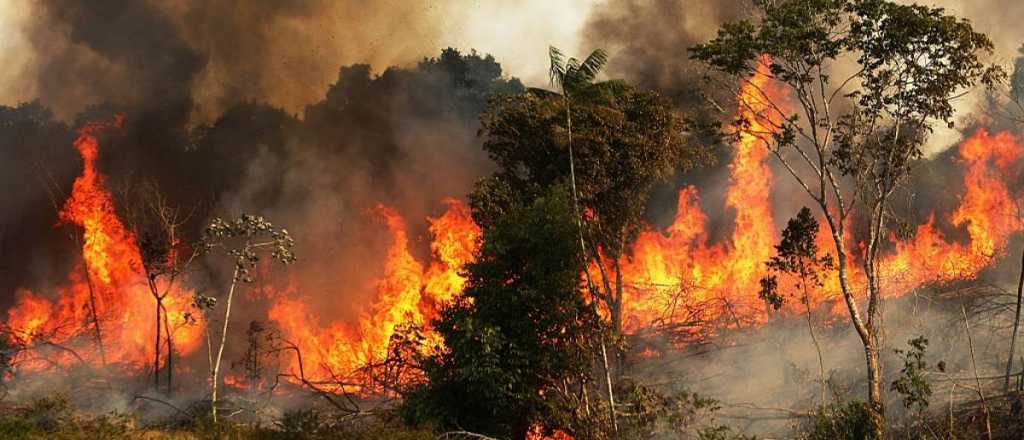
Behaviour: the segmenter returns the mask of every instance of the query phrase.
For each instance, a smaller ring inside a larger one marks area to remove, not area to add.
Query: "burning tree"
[[[561,60],[561,54],[555,51],[551,55],[555,82],[563,87],[563,95],[535,88],[521,94],[494,96],[481,116],[482,132],[486,137],[483,147],[501,169],[491,177],[481,181],[471,198],[475,220],[485,229],[516,203],[532,200],[554,185],[573,182],[582,220],[581,231],[587,254],[583,256],[593,271],[593,296],[606,306],[615,330],[622,330],[623,281],[620,263],[627,255],[630,244],[644,226],[643,216],[652,186],[707,159],[707,149],[687,142],[684,121],[668,101],[654,92],[638,90],[620,81],[592,82],[603,63],[603,56],[592,56],[582,62]]]
[[[757,2],[758,21],[745,20],[726,24],[715,39],[692,49],[692,56],[714,70],[729,75],[767,105],[762,115],[770,131],[751,131],[749,121],[740,120],[735,126],[735,134],[762,137],[796,182],[819,207],[836,248],[839,284],[853,325],[865,348],[870,419],[875,437],[884,437],[884,411],[881,369],[879,359],[881,323],[878,255],[891,216],[888,200],[910,172],[935,121],[952,124],[953,107],[951,102],[961,91],[981,81],[991,84],[997,72],[984,64],[979,57],[992,51],[992,43],[985,35],[975,32],[968,22],[946,14],[942,8],[900,5],[884,0],[795,0]],[[863,294],[849,275],[852,259],[847,249],[849,221],[858,214],[869,226],[860,261],[864,274]],[[764,92],[767,81],[787,85],[795,101],[794,111]],[[845,63],[853,66],[852,73],[833,77]],[[858,299],[867,299],[866,315],[862,313]]]
[[[559,185],[526,205],[515,207],[485,231],[479,260],[467,266],[468,283],[463,295],[444,306],[440,319],[433,324],[445,343],[440,351],[426,359],[423,366],[430,382],[410,396],[406,407],[418,415],[435,418],[443,424],[506,438],[524,439],[533,424],[542,423],[550,427],[587,428],[578,423],[592,405],[588,399],[592,354],[599,336],[598,316],[584,298],[580,278],[583,267],[576,223],[567,188]]]
[[[215,356],[211,352],[210,367],[211,389],[211,414],[214,422],[217,422],[217,405],[221,362],[226,344],[234,293],[239,284],[255,282],[253,271],[260,259],[260,253],[269,253],[272,259],[287,264],[294,262],[296,258],[292,252],[293,240],[286,229],[277,229],[261,216],[243,215],[237,219],[229,222],[216,217],[205,230],[200,244],[204,252],[208,253],[219,249],[234,260],[233,272],[227,293],[221,333]],[[196,301],[205,309],[212,309],[216,304],[215,299],[198,296]]]
[[[155,303],[155,330],[153,371],[155,391],[160,388],[161,367],[165,365],[166,389],[167,394],[172,393],[175,326],[172,326],[166,302],[170,294],[180,287],[183,276],[199,253],[199,248],[188,246],[182,236],[182,231],[191,216],[171,206],[155,182],[149,181],[139,185],[125,184],[123,198],[129,201],[123,209],[126,213],[125,221],[138,242],[142,268],[145,273],[146,285]],[[181,319],[185,323],[193,323],[190,313]],[[165,349],[166,359],[161,357]]]

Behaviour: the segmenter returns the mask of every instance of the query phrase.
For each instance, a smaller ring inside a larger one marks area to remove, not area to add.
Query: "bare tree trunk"
[[[1016,342],[1020,324],[1022,301],[1022,295],[1024,295],[1024,251],[1022,251],[1021,271],[1017,289],[1016,306],[1008,357],[1006,371],[1005,384],[1005,388],[1008,392],[1011,390],[1010,379],[1012,372],[1014,358],[1016,351]]]
[[[166,367],[167,389],[167,393],[168,397],[172,394],[173,360],[174,345],[168,315],[166,310],[163,306],[161,301],[161,307],[163,311],[165,334],[166,339],[165,344],[167,348]]]
[[[229,327],[229,323],[233,294],[238,283],[238,267],[236,266],[232,279],[232,282],[229,290],[225,307],[225,313],[224,320],[220,342],[216,357],[214,361],[212,375],[212,384],[211,407],[213,422],[217,424],[217,405],[219,377],[220,367]]]
[[[958,290],[958,295],[961,302],[961,309],[965,327],[965,331],[968,339],[970,356],[978,393],[981,401],[983,410],[985,417],[987,436],[988,440],[992,440],[991,418],[986,398],[978,372],[972,334],[970,328],[969,321],[963,301],[962,295]]]
[[[89,293],[89,306],[91,317],[93,321],[95,333],[95,341],[101,357],[102,366],[106,366],[106,358],[102,335],[101,328],[96,305],[95,290],[91,275],[87,267],[83,264],[83,270],[85,274],[86,282]]]
[[[806,279],[806,272],[801,264],[801,282],[803,287],[804,295],[803,301],[806,308],[807,323],[810,336],[815,347],[819,363],[819,368],[821,387],[821,401],[824,406],[827,400],[827,383],[821,347],[815,332],[813,324],[812,313]]]
[[[872,426],[871,427],[876,439],[880,440],[885,438],[885,414],[884,401],[882,395],[882,381],[877,338],[872,330],[871,343],[865,345],[865,349],[868,373],[869,401],[869,415]]]
[[[869,416],[873,433],[878,440],[882,440],[885,436],[884,415],[884,402],[882,398],[881,371],[877,335],[877,330],[874,325],[873,314],[877,312],[877,308],[869,306],[867,323],[863,318],[856,303],[856,298],[848,277],[846,265],[847,259],[844,240],[845,236],[841,218],[837,220],[832,214],[826,204],[819,202],[829,225],[836,248],[838,263],[838,274],[844,301],[847,306],[852,323],[860,338],[865,351],[865,358],[867,370]],[[871,261],[872,252],[868,251],[864,266],[866,270],[868,279],[868,297],[870,302],[878,294],[874,280]]]
[[[154,392],[159,392],[160,378],[159,374],[160,370],[161,333],[161,307],[160,300],[157,296],[156,305],[156,315],[155,319],[156,325],[156,331],[154,357]]]
[[[614,432],[618,433],[617,420],[617,416],[615,408],[615,402],[612,382],[607,355],[606,345],[603,336],[602,337],[601,345],[603,364],[604,364],[605,376],[607,387],[607,392],[609,400],[610,415]]]
[[[885,439],[885,409],[882,391],[882,367],[880,359],[880,347],[879,334],[882,326],[881,307],[882,298],[878,282],[877,257],[879,246],[885,223],[885,214],[884,207],[888,196],[882,195],[874,203],[872,211],[872,223],[869,228],[869,240],[863,263],[867,279],[868,297],[867,326],[868,337],[865,349],[867,354],[869,389],[869,407],[873,431],[878,439]]]

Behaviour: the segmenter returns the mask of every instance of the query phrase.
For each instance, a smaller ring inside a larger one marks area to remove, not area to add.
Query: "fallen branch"
[[[192,417],[192,414],[168,402],[161,399],[156,398],[142,395],[134,395],[132,401],[139,400],[145,400],[153,402],[162,404],[175,410],[180,414],[188,417]]]

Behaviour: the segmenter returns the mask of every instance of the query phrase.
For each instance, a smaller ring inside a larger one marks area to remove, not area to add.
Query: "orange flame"
[[[433,257],[427,269],[410,254],[406,223],[394,209],[381,205],[376,210],[391,234],[392,242],[387,252],[383,276],[377,281],[375,302],[363,310],[358,324],[335,323],[325,326],[317,325],[305,302],[294,298],[282,298],[271,307],[268,317],[278,325],[286,339],[297,345],[303,357],[306,377],[321,377],[328,374],[346,375],[371,362],[379,362],[387,356],[389,343],[398,326],[407,323],[428,327],[432,319],[436,317],[439,306],[461,292],[465,281],[459,272],[466,263],[473,260],[479,245],[480,229],[471,219],[468,207],[460,200],[446,198],[447,212],[435,219],[429,219],[432,239],[430,246]],[[291,360],[289,370],[298,375],[298,358]]]
[[[967,244],[947,241],[935,227],[934,214],[927,224],[919,226],[913,239],[901,242],[894,239],[897,253],[884,259],[882,280],[886,282],[887,293],[894,295],[905,292],[929,281],[948,281],[974,278],[997,257],[1003,254],[1009,237],[1022,228],[1016,204],[1005,183],[1010,166],[1015,164],[1024,152],[1018,139],[1005,131],[991,136],[987,130],[981,129],[959,146],[959,159],[967,168],[964,180],[965,190],[958,207],[949,218],[950,224],[967,229]]]
[[[729,315],[745,322],[762,322],[765,318],[764,309],[756,295],[764,263],[772,254],[776,229],[772,217],[770,193],[773,176],[766,162],[769,152],[763,139],[772,133],[778,111],[785,106],[785,93],[770,80],[767,60],[761,60],[757,72],[743,89],[740,98],[740,115],[745,124],[737,143],[733,160],[730,166],[730,185],[726,194],[726,206],[735,212],[732,239],[721,244],[709,245],[705,226],[706,216],[699,206],[699,197],[695,187],[687,187],[680,191],[676,218],[665,234],[654,231],[641,233],[633,248],[633,258],[621,266],[626,287],[624,291],[624,330],[632,331],[661,319],[671,321],[686,320],[705,321]],[[696,315],[675,307],[682,295],[688,303],[702,305]]]
[[[96,163],[99,153],[98,134],[104,130],[121,127],[124,117],[119,115],[112,122],[91,122],[82,127],[74,144],[83,159],[83,172],[74,182],[71,195],[59,213],[59,220],[82,227],[82,260],[84,271],[80,268],[69,274],[68,284],[59,288],[58,298],[53,301],[25,290],[18,291],[18,304],[9,310],[7,324],[15,333],[20,342],[30,346],[44,342],[61,344],[81,355],[83,360],[94,365],[109,361],[137,371],[148,366],[157,330],[148,324],[155,320],[155,303],[147,288],[139,250],[134,237],[117,216],[113,199],[105,186],[106,177],[97,170]],[[164,300],[176,350],[179,354],[188,354],[198,346],[202,329],[199,325],[186,325],[185,315],[191,308],[191,292],[175,288]],[[91,339],[95,333],[93,308],[100,323],[105,359],[101,357]],[[65,353],[50,361],[71,362],[71,354]],[[42,364],[30,363],[29,368]]]
[[[627,295],[624,301],[625,330],[630,331],[656,323],[730,326],[760,324],[766,320],[767,314],[758,297],[758,281],[765,273],[764,263],[772,254],[779,234],[772,220],[770,198],[772,174],[765,164],[768,152],[758,133],[771,133],[771,121],[761,116],[767,108],[759,97],[771,97],[774,102],[784,101],[783,91],[768,83],[762,70],[741,93],[741,116],[750,123],[739,140],[731,167],[731,183],[726,195],[726,205],[736,212],[731,238],[722,245],[707,246],[706,217],[700,208],[696,189],[688,186],[679,192],[678,211],[674,222],[665,233],[650,231],[641,233],[633,249],[633,258],[622,266]],[[1022,227],[1015,200],[1006,186],[1011,169],[1024,153],[1019,139],[1005,132],[992,135],[982,128],[959,146],[959,160],[966,168],[960,204],[948,219],[951,225],[966,229],[968,243],[946,240],[935,226],[934,215],[928,223],[919,226],[913,238],[905,241],[891,237],[892,251],[881,256],[882,294],[888,297],[900,296],[926,283],[972,279],[1004,253],[1008,238]],[[824,280],[824,287],[811,291],[809,301],[814,308],[840,296],[838,278],[833,274]],[[847,266],[856,291],[863,291],[865,275],[851,255]],[[822,221],[819,246],[834,253],[835,247],[827,226]],[[851,237],[849,249],[859,248]],[[834,313],[841,314],[845,309],[835,306]],[[791,307],[791,311],[799,312],[803,307]]]
[[[690,326],[713,332],[715,328],[760,325],[768,319],[767,309],[758,296],[760,278],[765,275],[765,262],[774,254],[779,232],[772,215],[772,188],[774,177],[767,163],[770,153],[765,142],[779,121],[776,116],[789,108],[786,91],[769,79],[768,60],[762,60],[757,73],[741,92],[739,112],[743,125],[730,168],[730,181],[724,203],[734,215],[730,237],[713,244],[706,229],[707,216],[700,208],[698,190],[693,186],[680,189],[676,218],[666,231],[642,231],[633,247],[631,257],[622,263],[624,286],[624,330],[632,333],[656,322]],[[432,260],[426,269],[409,254],[406,225],[394,210],[382,206],[378,210],[393,238],[373,305],[366,308],[358,325],[310,326],[312,316],[302,301],[290,298],[275,303],[270,316],[294,341],[300,341],[309,364],[326,366],[332,371],[352,371],[367,362],[384,358],[390,336],[402,321],[424,325],[437,315],[437,307],[460,293],[466,281],[458,271],[475,258],[481,232],[473,222],[464,203],[447,198],[448,212],[430,222]],[[1006,186],[1010,169],[1024,153],[1019,140],[1006,132],[993,135],[981,129],[959,147],[960,161],[966,168],[964,190],[958,209],[949,217],[950,224],[967,230],[968,243],[947,240],[937,231],[934,220],[918,227],[914,238],[903,242],[892,237],[890,250],[882,256],[883,294],[897,297],[927,282],[973,278],[1004,251],[1008,237],[1021,229],[1014,200]],[[833,274],[825,278],[823,287],[812,291],[809,300],[812,309],[832,302],[834,312],[840,314],[838,278]],[[865,277],[853,254],[847,264],[855,289],[862,292]],[[827,226],[822,222],[818,246],[834,252],[835,247]],[[850,237],[847,249],[859,249],[855,239]],[[801,312],[804,307],[792,305],[789,312]]]

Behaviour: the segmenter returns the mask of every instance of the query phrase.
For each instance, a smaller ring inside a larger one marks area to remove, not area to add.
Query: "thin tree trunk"
[[[824,202],[819,202],[830,228],[837,253],[838,265],[838,274],[844,301],[847,306],[853,326],[861,340],[864,347],[868,382],[869,416],[873,432],[878,440],[883,440],[885,435],[884,422],[884,404],[882,400],[881,383],[881,371],[878,352],[876,332],[871,318],[866,324],[859,311],[854,293],[848,277],[846,265],[847,259],[845,252],[845,235],[843,229],[843,218],[835,219]],[[872,279],[872,273],[867,271],[869,280],[868,287],[868,298],[877,294]],[[875,311],[869,307],[869,315]],[[872,257],[869,251],[867,258]],[[869,263],[864,262],[867,269]]]
[[[609,401],[610,414],[614,433],[618,433],[617,420],[617,416],[615,408],[615,404],[611,374],[609,370],[609,362],[608,364],[606,345],[603,336],[602,337],[601,346],[603,363],[604,363],[605,376]]]
[[[102,335],[101,328],[96,305],[95,291],[93,282],[87,266],[83,265],[83,269],[85,273],[86,282],[89,293],[89,307],[92,320],[93,320],[95,333],[95,339],[101,358],[102,365],[106,367],[106,358]]]
[[[987,401],[978,372],[972,334],[970,328],[969,321],[963,301],[962,295],[958,290],[958,295],[961,302],[961,309],[969,345],[969,353],[971,357],[972,367],[976,383],[978,393],[982,404],[982,408],[985,416],[986,428],[987,436],[988,440],[992,440],[992,436],[991,419]]]
[[[809,295],[806,282],[806,273],[801,265],[801,282],[803,287],[804,295],[803,301],[806,308],[807,323],[810,336],[815,347],[819,363],[819,368],[821,387],[821,402],[823,406],[827,400],[827,381],[825,375],[825,371],[821,347],[814,330]]]
[[[1014,357],[1016,353],[1016,343],[1018,334],[1021,315],[1022,299],[1022,294],[1024,294],[1024,251],[1022,251],[1021,271],[1017,289],[1016,306],[1013,325],[1006,370],[1005,384],[1005,388],[1008,393],[1011,390],[1010,379],[1012,372]]]
[[[161,331],[161,302],[159,297],[156,297],[156,316],[155,320],[156,324],[156,331],[154,357],[154,392],[159,392],[160,379],[159,375],[160,369]]]
[[[220,367],[229,327],[229,323],[233,294],[238,283],[238,267],[236,266],[232,279],[232,283],[230,287],[225,308],[225,314],[222,332],[219,346],[213,366],[212,379],[212,388],[211,407],[213,422],[217,424],[217,406],[219,375]]]
[[[864,346],[867,353],[869,389],[869,404],[872,427],[878,439],[885,439],[885,409],[882,391],[882,367],[880,357],[880,345],[879,336],[882,320],[880,309],[881,298],[878,282],[877,259],[878,245],[883,231],[885,218],[884,207],[886,198],[883,197],[876,201],[872,213],[873,222],[869,228],[869,241],[863,265],[867,279],[868,297],[867,326],[869,343]]]
[[[167,348],[166,372],[167,384],[167,394],[169,397],[172,393],[173,361],[173,355],[174,349],[172,333],[167,312],[161,301],[161,307],[163,311],[165,333],[165,344]]]
[[[872,334],[872,343],[865,345],[865,349],[868,374],[869,398],[869,415],[873,431],[876,439],[881,440],[885,438],[885,415],[884,402],[882,396],[882,382],[877,337]]]
[[[575,177],[574,154],[572,143],[572,131],[570,102],[567,93],[563,90],[566,108],[567,136],[567,145],[569,153],[570,171],[570,179],[573,201],[574,214],[577,222],[581,252],[581,256],[585,265],[584,270],[588,270],[586,266],[587,262],[585,240],[584,241],[582,218],[579,211],[579,207],[578,194]],[[607,357],[606,344],[603,335],[601,339],[602,361],[606,379],[610,413],[614,431],[618,433],[614,394],[612,383],[611,374]]]

